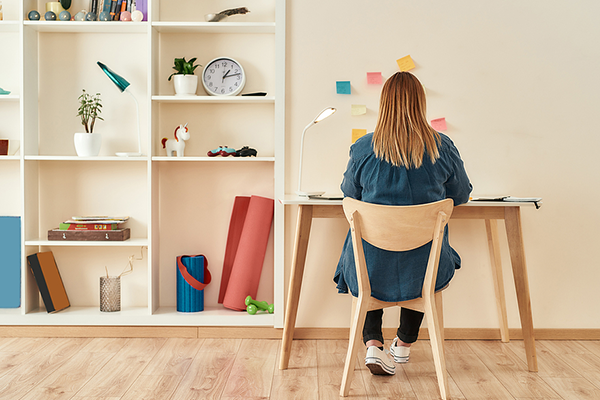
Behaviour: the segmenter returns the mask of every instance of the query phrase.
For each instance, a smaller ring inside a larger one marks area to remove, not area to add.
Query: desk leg
[[[501,340],[503,342],[509,342],[509,336],[506,305],[501,259],[497,224],[497,220],[490,220],[486,219],[485,222],[490,258],[492,269],[498,314],[500,326]]]
[[[525,256],[520,214],[520,207],[506,207],[505,214],[505,222],[513,272],[516,292],[521,322],[527,361],[529,371],[534,372],[538,371],[537,360],[534,337],[531,304]]]
[[[282,348],[280,358],[280,369],[287,369],[289,361],[296,320],[299,299],[303,276],[312,221],[313,207],[309,205],[299,205],[295,238],[294,250],[289,283],[284,325],[282,344]]]

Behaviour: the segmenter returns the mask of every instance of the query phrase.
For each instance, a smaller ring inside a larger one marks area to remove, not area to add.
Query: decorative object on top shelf
[[[246,82],[246,74],[241,64],[232,58],[228,57],[217,57],[209,62],[204,69],[202,75],[202,82],[207,94],[215,96],[234,96],[239,94],[242,90]]]
[[[220,12],[216,14],[206,14],[204,19],[208,22],[218,22],[230,16],[234,15],[245,14],[251,12],[245,7],[239,7],[241,8],[228,9]]]
[[[68,10],[70,8],[71,4],[71,0],[60,0],[61,5],[63,9]]]
[[[190,139],[190,134],[186,124],[184,125],[179,125],[175,130],[174,135],[174,139],[163,138],[161,141],[163,148],[166,148],[167,157],[174,157],[174,153],[176,152],[178,157],[184,157],[185,141]]]
[[[243,146],[242,148],[236,151],[236,155],[239,157],[249,157],[253,156],[256,157],[257,155],[257,150],[249,147],[247,146]]]
[[[136,10],[131,13],[131,20],[134,22],[139,22],[143,21],[144,16],[142,12],[138,10]]]
[[[266,311],[270,314],[274,314],[274,304],[269,304],[265,301],[261,301],[253,300],[251,296],[246,296],[245,303],[247,307],[246,310],[250,315],[255,315],[259,310]]]
[[[303,156],[304,140],[305,134],[308,129],[331,115],[336,112],[336,109],[332,107],[328,107],[321,111],[304,129],[301,137],[300,154],[299,172],[298,185],[298,189],[296,192],[297,195],[302,196],[309,196],[320,195],[325,192],[305,192],[301,191],[302,176]]]
[[[120,15],[120,21],[132,21],[132,17],[131,12],[127,11],[122,11]]]
[[[105,21],[103,22],[110,21],[110,13],[107,11],[101,11],[98,17],[99,22],[100,21]]]
[[[62,21],[70,21],[71,19],[71,15],[69,11],[63,10],[65,11],[61,11],[59,15],[59,19]]]
[[[222,156],[223,157],[233,156],[237,156],[236,151],[236,150],[227,146],[220,146],[216,149],[211,150],[206,154],[210,157]]]
[[[28,14],[28,19],[32,21],[36,21],[40,20],[40,13],[36,10],[31,10]]]
[[[78,99],[80,103],[77,116],[81,117],[81,123],[85,128],[85,133],[75,133],[74,138],[75,149],[79,157],[90,157],[99,155],[101,144],[102,135],[93,132],[96,120],[104,120],[100,115],[102,106],[100,94],[92,95],[87,93],[84,88]]]
[[[93,12],[88,12],[85,17],[85,20],[88,21],[96,21],[97,19],[97,14],[96,14]]]
[[[8,95],[12,92],[10,91],[5,90],[0,87],[0,95]]]
[[[117,156],[128,157],[142,156],[141,145],[140,119],[139,104],[135,96],[131,92],[130,90],[126,90],[132,85],[126,80],[122,77],[113,71],[104,64],[98,61],[97,63],[102,70],[111,80],[117,87],[122,93],[127,92],[133,99],[136,105],[137,123],[138,148],[138,152],[120,152],[116,153]]]
[[[76,21],[84,21],[86,17],[87,13],[86,10],[82,10],[75,14],[74,19]]]
[[[44,17],[46,21],[56,21],[57,17],[55,13],[52,11],[47,11],[44,16]]]
[[[0,156],[7,156],[9,153],[9,139],[0,139]]]
[[[47,2],[46,5],[46,15],[48,12],[52,12],[56,15],[54,20],[59,16],[61,12],[65,10],[62,6],[60,2],[56,1],[51,1],[53,2]],[[48,20],[48,17],[46,17],[46,20]]]
[[[2,1],[0,0],[0,21],[3,20],[3,10]]]
[[[174,88],[177,95],[195,95],[198,84],[198,77],[194,75],[195,70],[199,65],[193,65],[198,58],[194,57],[187,62],[184,57],[181,58],[175,58],[173,68],[176,72],[172,73],[168,78],[169,82],[174,76]]]

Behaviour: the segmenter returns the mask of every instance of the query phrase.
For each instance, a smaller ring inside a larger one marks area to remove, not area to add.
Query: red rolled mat
[[[250,197],[244,196],[235,197],[230,223],[223,265],[222,277],[221,282],[218,300],[218,303],[223,303],[224,298],[238,247],[243,228],[244,222],[250,201]]]
[[[274,200],[258,196],[251,196],[248,206],[233,263],[228,281],[223,303],[226,308],[242,311],[246,309],[245,299],[248,295],[256,297],[273,218],[274,206]]]

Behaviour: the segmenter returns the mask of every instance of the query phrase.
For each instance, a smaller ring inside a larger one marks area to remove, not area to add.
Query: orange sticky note
[[[381,72],[367,72],[367,83],[370,84],[381,84],[382,82],[382,77]]]
[[[361,137],[367,134],[367,130],[365,129],[352,129],[352,143],[354,143]]]
[[[445,131],[447,128],[447,126],[445,118],[439,118],[431,120],[431,126],[437,131]]]
[[[397,60],[396,60],[400,70],[403,71],[408,71],[416,67],[410,55],[406,56],[401,58]]]

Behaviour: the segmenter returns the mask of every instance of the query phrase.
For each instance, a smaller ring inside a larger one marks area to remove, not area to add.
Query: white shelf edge
[[[133,238],[123,241],[73,241],[49,240],[41,238],[25,241],[25,246],[62,246],[85,247],[131,247],[148,246],[150,241],[146,238]]]
[[[20,160],[20,156],[0,156],[0,161],[16,161]]]
[[[276,157],[219,157],[221,156],[213,157],[195,157],[191,156],[181,157],[176,157],[156,156],[152,157],[152,161],[169,162],[184,162],[188,161],[203,162],[274,162]]]
[[[213,103],[217,104],[232,103],[238,104],[239,103],[257,104],[262,103],[275,103],[275,96],[186,96],[164,95],[156,95],[152,97],[152,101],[160,102],[185,103]]]
[[[161,33],[275,33],[275,22],[194,22],[186,22],[154,21],[151,26]]]
[[[0,95],[0,101],[18,101],[20,98],[21,97],[17,94],[9,94],[7,95]]]
[[[131,22],[109,21],[105,22],[101,21],[24,21],[24,26],[29,29],[32,29],[38,32],[59,33],[65,32],[66,33],[146,33],[148,30],[148,22],[142,22],[137,23]]]
[[[205,307],[204,311],[193,313],[187,313],[177,312],[175,307],[161,307],[152,315],[148,307],[123,307],[121,311],[115,312],[101,312],[98,305],[93,306],[72,306],[59,312],[48,314],[44,308],[39,308],[23,315],[21,308],[7,309],[0,309],[0,314],[3,326],[10,325],[19,325],[86,326],[192,326],[247,326],[272,327],[275,314],[259,313],[251,315],[244,311],[235,311],[226,309],[220,305]]]
[[[72,156],[51,156],[27,155],[23,158],[26,160],[41,161],[148,161],[149,158],[147,156],[135,157],[129,157],[107,156],[86,157]]]

